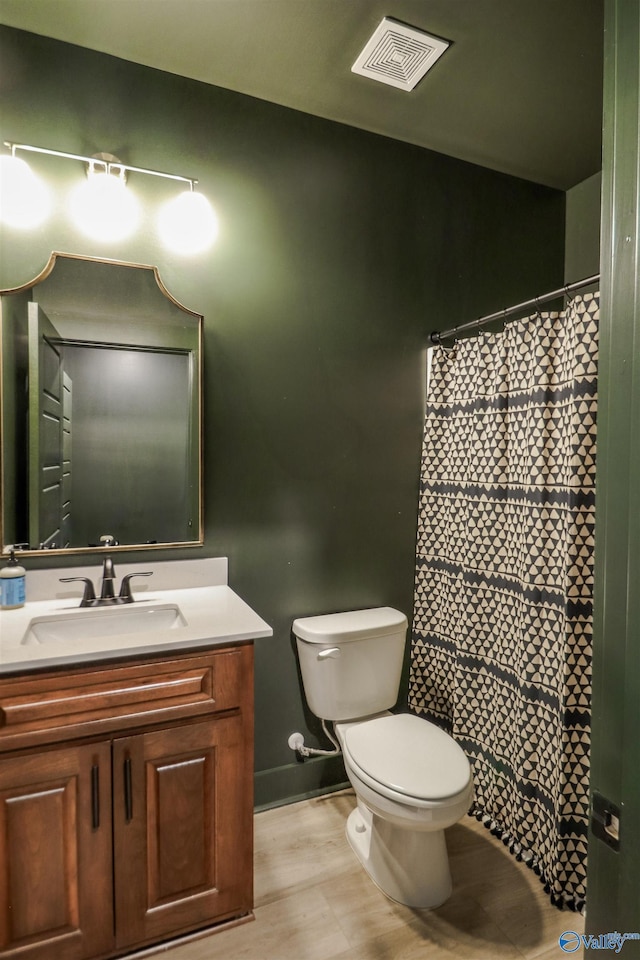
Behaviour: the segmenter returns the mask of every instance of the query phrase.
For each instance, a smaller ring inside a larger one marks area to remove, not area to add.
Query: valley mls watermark
[[[559,945],[564,952],[570,954],[574,953],[581,947],[594,950],[609,950],[619,954],[627,940],[640,940],[640,932],[624,933],[614,932],[598,935],[580,935],[573,931],[565,931],[559,938]]]

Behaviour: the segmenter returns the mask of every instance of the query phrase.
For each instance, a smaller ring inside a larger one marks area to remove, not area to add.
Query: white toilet
[[[371,878],[387,896],[396,901],[417,908],[435,907],[448,899],[452,888],[444,831],[466,813],[471,803],[473,788],[471,768],[462,748],[446,733],[428,721],[409,714],[390,714],[398,696],[407,630],[407,617],[393,608],[385,607],[297,619],[293,622],[305,695],[311,711],[321,719],[334,721],[336,734],[342,749],[346,771],[357,797],[357,806],[347,819],[346,832],[350,844]]]

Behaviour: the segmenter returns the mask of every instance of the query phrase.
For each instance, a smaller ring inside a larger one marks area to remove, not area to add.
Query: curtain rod
[[[590,277],[568,284],[556,290],[483,317],[457,326],[442,332],[433,331],[430,335],[430,343],[435,344],[441,344],[444,339],[454,337],[459,333],[477,329],[495,320],[505,319],[510,316],[532,308],[538,308],[540,304],[566,296],[585,287],[599,282],[601,274],[596,274]]]

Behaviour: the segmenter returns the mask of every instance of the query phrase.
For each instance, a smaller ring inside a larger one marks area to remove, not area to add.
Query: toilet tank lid
[[[405,614],[391,607],[380,607],[363,610],[343,612],[297,619],[293,622],[293,633],[300,639],[314,643],[337,643],[369,637],[382,636],[406,630],[408,622]]]

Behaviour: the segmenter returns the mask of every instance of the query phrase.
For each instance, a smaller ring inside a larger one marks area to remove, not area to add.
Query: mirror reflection
[[[201,411],[201,348],[202,318],[172,299],[153,267],[54,254],[43,273],[25,288],[1,292],[2,367],[2,546],[26,550],[82,551],[102,546],[150,547],[202,542],[200,421]]]

